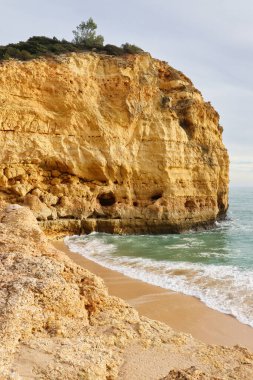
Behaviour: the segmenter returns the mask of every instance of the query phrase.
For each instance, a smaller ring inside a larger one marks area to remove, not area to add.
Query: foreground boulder
[[[176,232],[199,226],[205,226],[214,222],[216,218],[224,215],[228,206],[228,154],[222,142],[222,128],[219,124],[219,116],[210,103],[204,101],[201,94],[187,77],[164,62],[154,59],[148,54],[129,55],[117,57],[92,53],[75,53],[55,59],[38,59],[27,62],[9,61],[0,64],[0,152],[0,199],[10,202],[29,205],[45,230],[87,232],[94,230],[109,232],[159,233]]]
[[[193,339],[190,335],[177,333],[166,325],[140,316],[137,311],[118,298],[109,296],[102,280],[74,263],[63,253],[53,248],[41,231],[33,214],[28,208],[15,205],[1,208],[0,216],[0,379],[72,379],[101,380],[110,379],[157,380],[164,377],[168,379],[244,379],[251,380],[253,376],[253,356],[247,349],[238,347],[230,348],[207,345]]]

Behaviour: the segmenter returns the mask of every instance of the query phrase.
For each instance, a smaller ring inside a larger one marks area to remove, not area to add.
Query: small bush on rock
[[[127,43],[121,45],[123,49],[124,52],[130,54],[137,54],[143,52],[143,50],[139,47],[135,45]]]
[[[105,45],[103,49],[104,49],[108,54],[117,56],[122,55],[124,54],[124,50],[121,48],[114,45],[108,44],[106,45]]]

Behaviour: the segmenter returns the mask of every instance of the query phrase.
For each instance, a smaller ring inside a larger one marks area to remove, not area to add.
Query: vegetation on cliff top
[[[9,59],[28,60],[43,56],[53,56],[71,52],[94,51],[98,53],[110,54],[111,55],[136,54],[143,52],[143,50],[135,45],[127,43],[123,44],[119,47],[114,45],[108,44],[104,46],[104,39],[102,35],[96,35],[97,24],[90,18],[85,22],[81,22],[73,32],[75,38],[70,42],[64,39],[60,40],[55,37],[51,38],[43,36],[34,36],[25,41],[21,41],[15,44],[9,44],[5,46],[0,46],[0,61]]]

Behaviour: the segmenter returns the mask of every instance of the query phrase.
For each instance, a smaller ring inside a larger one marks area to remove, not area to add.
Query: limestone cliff
[[[5,62],[0,65],[0,197],[8,202],[29,205],[46,230],[72,230],[76,232],[96,230],[114,232],[151,232],[155,233],[177,231],[213,222],[220,215],[224,214],[228,205],[228,154],[222,142],[222,129],[219,124],[219,115],[208,102],[204,102],[201,94],[187,77],[164,62],[154,59],[148,54],[144,54],[116,57],[92,53],[79,53],[52,59],[42,59],[25,62],[13,61]]]
[[[246,349],[238,347],[230,348],[206,345],[193,339],[190,335],[178,333],[163,324],[138,315],[137,311],[118,298],[109,296],[102,280],[74,263],[64,254],[51,246],[38,226],[34,217],[28,208],[12,205],[4,209],[0,207],[0,373],[0,379],[82,380],[157,380],[163,378],[168,379],[253,380],[253,355]]]

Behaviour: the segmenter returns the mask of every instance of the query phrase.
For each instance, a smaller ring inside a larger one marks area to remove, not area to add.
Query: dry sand
[[[56,248],[63,251],[76,263],[84,267],[93,273],[103,278],[110,294],[121,298],[137,309],[140,314],[163,322],[167,324],[176,330],[192,334],[196,338],[206,343],[230,346],[238,344],[246,347],[253,351],[253,328],[238,322],[234,317],[219,312],[209,308],[197,298],[166,290],[156,286],[150,285],[138,280],[132,279],[120,273],[105,268],[77,254],[70,251],[63,241],[54,241],[53,244]]]

